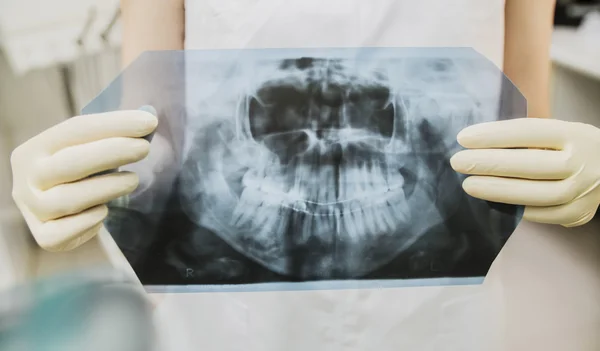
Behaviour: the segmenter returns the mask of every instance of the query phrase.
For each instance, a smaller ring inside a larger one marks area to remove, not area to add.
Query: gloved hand
[[[13,174],[13,198],[24,217],[38,245],[49,251],[64,251],[76,248],[96,235],[100,229],[108,211],[106,203],[114,199],[132,192],[138,185],[138,176],[131,172],[115,172],[96,174],[144,159],[149,151],[149,142],[141,138],[154,131],[158,122],[153,108],[147,110],[110,112],[102,114],[77,116],[52,127],[27,141],[15,149],[11,156],[11,162]]]
[[[464,129],[458,134],[457,139],[462,146],[470,150],[460,151],[451,158],[451,166],[458,172],[472,176],[467,178],[463,183],[464,190],[473,197],[495,202],[521,205],[525,205],[524,220],[561,225],[568,227],[583,225],[593,218],[600,202],[600,129],[586,124],[549,119],[531,118],[518,119],[486,123],[471,126]]]

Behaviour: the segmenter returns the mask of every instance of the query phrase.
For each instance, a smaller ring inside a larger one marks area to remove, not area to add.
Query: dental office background
[[[120,41],[119,0],[5,0],[0,3],[0,235],[16,245],[22,244],[17,241],[30,240],[24,221],[12,201],[11,188],[10,153],[17,146],[43,130],[71,116],[79,114],[82,108],[120,73]],[[558,0],[555,17],[555,28],[551,50],[552,64],[552,118],[589,123],[600,127],[600,0]],[[0,280],[0,291],[10,287],[12,277],[2,276]],[[0,254],[10,249],[10,245],[0,248]]]

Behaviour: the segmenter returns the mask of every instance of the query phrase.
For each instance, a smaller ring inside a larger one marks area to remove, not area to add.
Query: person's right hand
[[[110,172],[99,174],[141,160],[147,156],[150,146],[148,141],[142,138],[156,130],[158,119],[151,113],[140,110],[134,110],[73,117],[48,129],[17,147],[11,155],[13,178],[13,198],[24,217],[38,245],[47,251],[65,251],[73,249],[88,241],[98,233],[108,212],[106,202],[131,193],[138,185],[138,176],[131,172]]]

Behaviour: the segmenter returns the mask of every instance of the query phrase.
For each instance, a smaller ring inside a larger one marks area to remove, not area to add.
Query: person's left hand
[[[536,222],[558,224],[568,227],[583,225],[593,218],[600,202],[600,129],[587,124],[540,118],[522,118],[518,119],[477,124],[463,129],[457,136],[458,143],[469,150],[457,152],[450,160],[453,169],[468,176],[463,183],[464,190],[471,196],[489,201],[525,206],[524,219]]]

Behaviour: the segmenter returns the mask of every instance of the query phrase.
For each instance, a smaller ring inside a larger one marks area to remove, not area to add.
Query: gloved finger
[[[560,150],[565,146],[565,136],[564,121],[536,118],[519,118],[521,119],[506,120],[476,124],[463,129],[457,136],[457,140],[459,144],[466,148],[472,149],[491,148],[544,148]]]
[[[61,184],[50,189],[39,193],[33,200],[30,206],[35,215],[42,221],[45,221],[75,214],[97,205],[103,204],[122,196],[131,193],[138,185],[138,177],[135,173],[127,172],[116,172],[114,173],[100,175],[88,178],[72,183]]]
[[[103,223],[98,223],[86,231],[82,233],[70,240],[58,245],[54,246],[51,250],[57,250],[63,252],[72,250],[84,244],[97,235],[100,229],[103,225]]]
[[[568,167],[569,157],[568,152],[558,151],[527,149],[484,149],[482,150],[467,150],[456,153],[450,160],[452,168],[458,172],[471,175],[483,175],[505,177],[533,179],[556,180],[565,179],[573,174],[573,167]]]
[[[48,251],[67,251],[75,248],[90,240],[93,236],[97,234],[104,220],[108,214],[108,209],[106,205],[100,205],[88,209],[77,214],[42,223],[36,230],[33,230],[35,239],[39,246]]]
[[[115,137],[64,148],[51,156],[40,160],[34,172],[32,182],[43,191],[59,184],[71,182],[82,179],[93,174],[112,169],[141,160],[148,155],[150,148],[149,142],[143,139],[133,138]]]
[[[494,202],[519,205],[534,206],[553,206],[567,203],[573,200],[578,194],[578,186],[572,178],[555,181],[508,178],[484,176],[469,176],[463,183],[463,188],[467,194],[480,199]]]
[[[63,148],[75,145],[81,144],[112,137],[126,137],[137,138],[146,136],[156,129],[158,122],[157,117],[146,111],[138,110],[122,111],[78,116],[69,119],[48,129],[34,138],[44,146],[44,151],[49,151],[51,154]]]
[[[569,227],[581,226],[589,222],[594,216],[598,208],[598,204],[591,204],[590,198],[583,197],[567,204],[547,207],[526,207],[524,213],[523,218],[529,221],[550,224],[557,224]]]

